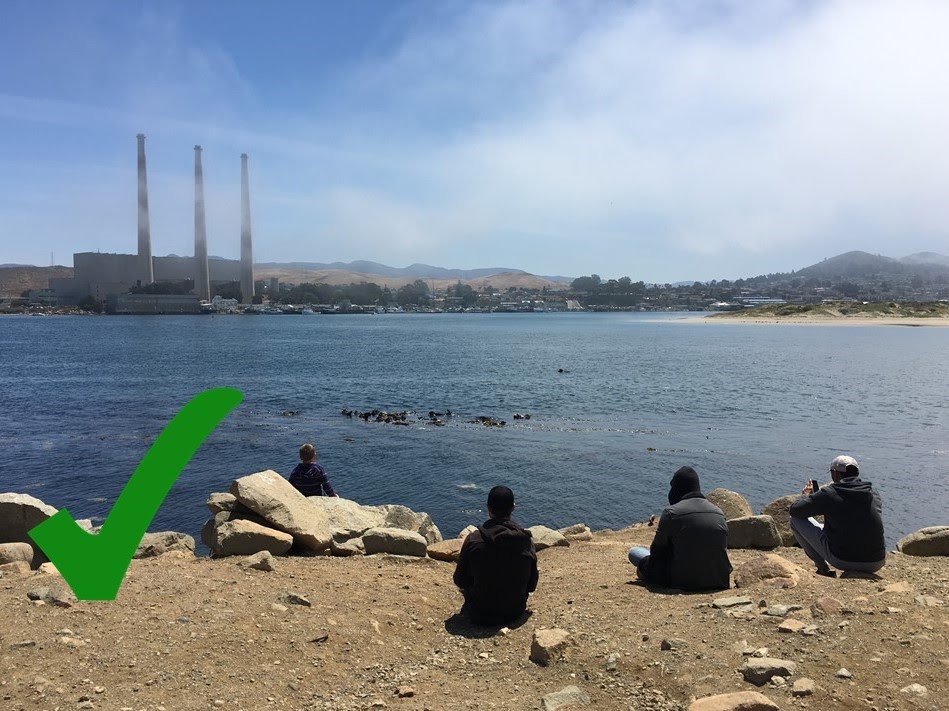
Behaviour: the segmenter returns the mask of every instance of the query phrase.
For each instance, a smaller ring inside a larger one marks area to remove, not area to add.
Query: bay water
[[[268,468],[289,475],[301,443],[313,441],[338,493],[365,504],[397,503],[430,513],[447,538],[483,518],[487,490],[502,482],[516,493],[518,522],[559,527],[582,521],[595,529],[623,527],[662,511],[672,473],[684,463],[697,468],[705,491],[721,486],[743,493],[756,509],[781,495],[798,492],[809,477],[827,481],[829,463],[837,453],[856,456],[863,476],[881,491],[888,544],[925,525],[949,524],[949,327],[755,325],[694,323],[694,314],[552,314],[437,314],[358,316],[5,317],[0,320],[0,490],[29,493],[78,517],[100,522],[156,436],[186,401],[207,387],[228,386],[243,390],[244,401],[200,448],[161,507],[151,529],[197,533],[208,515],[203,503],[210,492],[227,490],[233,478]],[[406,427],[343,417],[341,409],[411,410],[423,418]],[[428,411],[453,412],[442,428],[427,422]],[[474,421],[478,415],[506,420],[505,427],[486,427]]]

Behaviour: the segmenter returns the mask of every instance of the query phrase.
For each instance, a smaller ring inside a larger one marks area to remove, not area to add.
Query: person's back
[[[337,496],[323,467],[316,463],[316,451],[312,444],[305,444],[300,448],[299,455],[301,460],[287,479],[303,496]]]
[[[686,590],[728,589],[731,566],[727,553],[727,524],[722,510],[701,496],[685,498],[665,511],[664,515],[668,514],[673,529],[670,535],[672,553],[668,571],[668,583],[670,587]]]
[[[886,557],[881,498],[870,482],[860,479],[858,465],[852,457],[843,455],[832,461],[831,470],[834,482],[813,492],[810,485],[805,489],[807,493],[792,504],[790,510],[792,528],[807,553],[817,563],[819,572],[825,573],[828,563],[842,570],[874,572],[883,566]],[[824,515],[823,529],[809,517]]]
[[[701,491],[697,473],[690,467],[682,467],[675,474],[670,484],[669,506],[663,511],[650,549],[634,548],[629,553],[630,561],[636,565],[640,577],[650,583],[685,590],[714,590],[727,589],[732,568],[727,552],[727,525],[723,512],[705,498]]]
[[[476,623],[487,625],[504,624],[514,620],[525,612],[529,593],[535,591],[538,580],[536,553],[530,532],[523,529],[510,518],[513,507],[513,495],[507,487],[495,487],[489,496],[489,519],[465,539],[453,578],[455,583],[464,593],[467,611]],[[500,489],[504,500],[499,502],[496,491]],[[510,500],[510,508],[505,504],[507,495]]]

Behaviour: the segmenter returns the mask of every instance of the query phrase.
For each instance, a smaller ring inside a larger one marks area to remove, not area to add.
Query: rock
[[[27,596],[30,600],[39,601],[55,606],[67,608],[72,607],[76,599],[72,592],[65,585],[59,584],[55,585],[45,586],[32,589],[27,592]]]
[[[803,631],[806,626],[805,623],[795,619],[786,619],[778,627],[778,631],[782,633],[791,633],[791,634]]]
[[[817,599],[811,606],[811,612],[815,617],[826,616],[833,616],[839,614],[843,611],[843,607],[842,603],[833,597],[825,596]]]
[[[808,678],[800,678],[793,683],[791,691],[792,696],[797,697],[803,697],[813,695],[816,690],[816,685],[814,681]]]
[[[578,523],[570,526],[559,529],[559,532],[566,538],[571,541],[588,541],[593,539],[593,534],[590,528],[586,524]]]
[[[541,701],[543,711],[553,711],[570,706],[582,706],[589,705],[590,699],[588,695],[577,687],[570,685],[559,691],[551,693],[543,696]]]
[[[797,666],[795,662],[786,660],[766,657],[760,658],[752,657],[747,659],[741,670],[744,680],[759,686],[769,682],[772,676],[780,676],[784,677],[793,676]]]
[[[561,659],[571,640],[568,632],[562,629],[553,628],[551,629],[539,629],[534,632],[529,656],[530,660],[542,666],[546,666]]]
[[[233,555],[250,555],[264,550],[276,555],[282,555],[288,552],[294,541],[293,535],[263,526],[252,521],[241,519],[227,521],[220,525],[211,529],[211,538],[205,536],[205,531],[202,531],[202,538],[211,550],[212,557],[223,557]]]
[[[914,598],[915,601],[918,605],[926,607],[941,607],[943,603],[942,599],[927,595],[920,595]]]
[[[454,539],[450,539],[429,545],[427,550],[428,556],[436,560],[448,562],[457,562],[463,543],[463,539],[458,538]]]
[[[181,551],[193,555],[195,550],[195,543],[194,538],[187,534],[170,531],[165,532],[145,533],[133,557],[137,559],[159,556],[172,551]]]
[[[526,529],[531,533],[536,551],[540,551],[550,547],[563,546],[569,546],[570,543],[565,536],[558,531],[549,528],[545,526],[537,525]]]
[[[897,545],[898,550],[907,555],[918,556],[949,556],[949,526],[936,526],[924,528],[900,539]]]
[[[366,554],[385,553],[423,557],[427,555],[427,540],[418,533],[398,528],[381,527],[368,530],[362,537],[365,548]]]
[[[410,686],[400,686],[397,690],[397,696],[400,698],[409,698],[414,697],[416,692],[414,688]]]
[[[754,605],[751,599],[747,597],[730,596],[715,599],[712,603],[712,606],[717,609],[726,609],[741,606]]]
[[[347,539],[342,537],[338,540],[335,536],[331,544],[330,551],[334,556],[347,557],[366,554],[365,545],[361,537]]]
[[[404,506],[398,505],[385,505],[380,507],[384,513],[383,527],[399,528],[418,533],[426,540],[427,544],[433,544],[443,540],[441,533],[431,518],[429,514],[422,512],[416,512]]]
[[[14,561],[0,565],[0,575],[12,575],[25,576],[31,574],[31,568],[30,564],[24,561]]]
[[[717,488],[706,494],[706,499],[722,510],[727,520],[754,516],[753,510],[748,502],[741,494],[722,488]]]
[[[777,711],[780,707],[759,692],[743,691],[701,698],[695,701],[688,707],[688,711]]]
[[[905,581],[901,581],[893,583],[884,586],[881,590],[882,593],[907,593],[912,592],[913,589],[909,582]]]
[[[58,570],[55,565],[51,562],[46,562],[39,566],[38,573],[48,575],[54,575],[59,576],[60,574]]]
[[[264,550],[247,557],[240,561],[237,565],[267,572],[273,572],[275,568],[273,555],[268,550]]]
[[[732,577],[737,588],[749,587],[762,582],[779,585],[783,588],[794,588],[800,580],[803,572],[800,568],[776,554],[762,554],[742,564],[735,571]]]
[[[470,525],[461,530],[458,537],[463,541],[468,535],[477,529],[477,527],[473,525]]]
[[[312,603],[305,596],[292,592],[288,592],[279,597],[280,601],[288,604],[297,605],[308,607],[312,607]]]
[[[790,506],[801,496],[795,495],[787,495],[775,500],[762,508],[761,515],[768,515],[772,517],[781,539],[781,545],[787,547],[799,546],[790,525],[790,516],[789,512]]]
[[[295,541],[305,548],[316,551],[323,551],[329,549],[333,536],[328,514],[324,508],[315,506],[312,501],[323,500],[338,501],[333,497],[305,497],[284,478],[272,470],[267,470],[236,479],[233,483],[230,491],[239,502],[268,521],[272,527],[291,535]],[[248,554],[257,551],[241,551]]]
[[[918,683],[914,683],[900,689],[901,693],[907,694],[919,697],[924,697],[928,695],[928,688]]]
[[[844,679],[852,679],[852,674],[849,670],[845,668],[840,668],[836,673],[836,677]]]
[[[727,520],[728,534],[728,548],[733,549],[753,548],[760,549],[772,549],[781,545],[781,538],[773,519],[769,516],[748,516]]]
[[[799,605],[774,604],[776,605],[769,605],[763,614],[775,617],[785,617],[790,613],[801,609],[803,608]]]
[[[57,509],[46,504],[42,501],[26,494],[12,493],[0,493],[0,542],[21,542],[29,544],[33,550],[33,556],[31,564],[36,566],[48,560],[39,548],[28,535],[28,531],[51,516],[57,513]]]
[[[687,647],[688,644],[685,640],[676,638],[668,638],[662,640],[660,644],[660,650],[665,651],[679,651]]]
[[[216,492],[210,494],[206,502],[206,505],[212,515],[226,511],[233,511],[240,505],[236,497],[232,494],[228,492]]]
[[[607,658],[605,667],[606,671],[613,672],[617,670],[619,655],[615,653],[610,653]]]
[[[0,543],[0,564],[5,564],[15,562],[25,562],[28,566],[32,566],[33,556],[33,548],[29,543],[23,542],[12,542],[8,543]]]

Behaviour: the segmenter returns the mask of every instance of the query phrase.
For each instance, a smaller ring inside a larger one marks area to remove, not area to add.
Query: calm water
[[[520,523],[559,527],[582,520],[595,528],[624,526],[662,510],[671,473],[684,463],[696,466],[706,491],[721,485],[744,493],[756,508],[784,494],[797,492],[808,477],[824,478],[833,455],[851,453],[883,495],[888,543],[921,526],[949,523],[949,442],[946,437],[949,406],[949,328],[758,326],[656,322],[647,314],[474,314],[304,317],[6,317],[0,321],[0,490],[28,492],[79,517],[102,518],[160,429],[192,395],[222,384],[242,389],[246,399],[200,449],[161,508],[152,530],[177,529],[196,535],[207,516],[203,503],[209,492],[226,490],[233,478],[270,467],[288,475],[301,442],[314,441],[339,493],[364,503],[398,503],[429,512],[448,537],[481,518],[486,491],[496,483],[509,483],[518,497]],[[340,416],[339,408],[451,410],[457,414],[445,427],[369,424]],[[467,423],[478,414],[509,420],[503,430]],[[531,413],[530,421],[512,421],[513,412]]]

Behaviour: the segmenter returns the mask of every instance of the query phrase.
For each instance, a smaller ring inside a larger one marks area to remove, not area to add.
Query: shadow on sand
[[[506,625],[479,625],[472,622],[464,607],[461,611],[452,615],[444,621],[445,630],[451,635],[464,637],[470,639],[483,639],[497,636],[503,628],[516,629],[525,624],[532,615],[532,610],[527,610],[519,617]]]

